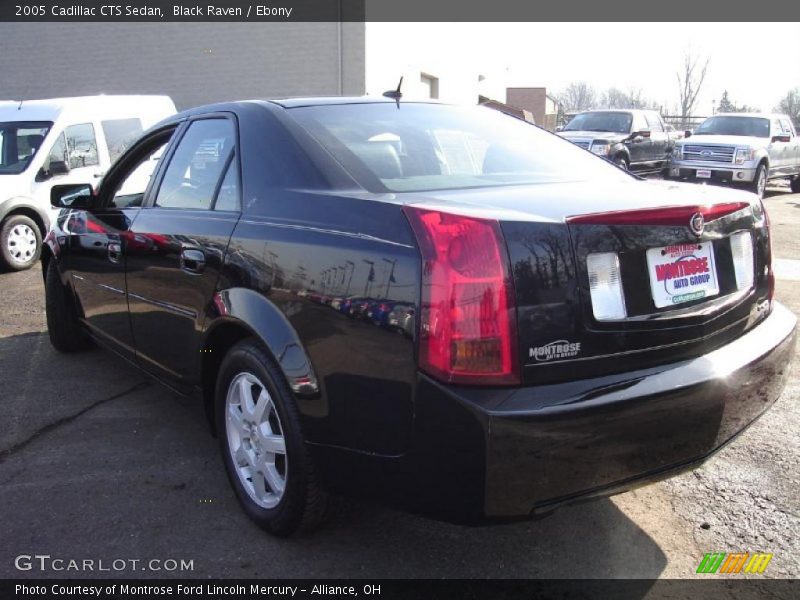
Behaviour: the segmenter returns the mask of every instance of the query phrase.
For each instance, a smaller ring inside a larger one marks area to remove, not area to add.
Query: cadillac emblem
[[[703,215],[698,212],[693,215],[690,220],[689,225],[690,230],[698,237],[702,235],[704,231],[705,224]]]

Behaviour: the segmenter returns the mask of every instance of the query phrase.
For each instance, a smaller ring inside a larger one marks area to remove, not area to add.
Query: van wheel
[[[790,181],[790,188],[793,193],[800,193],[800,175],[798,175]]]
[[[7,269],[18,271],[28,269],[40,258],[42,240],[40,230],[34,221],[25,215],[15,214],[6,218],[0,227],[0,260]]]
[[[55,259],[50,259],[47,269],[45,280],[45,298],[46,318],[49,338],[53,347],[60,352],[71,353],[87,349],[92,345],[80,323],[73,299],[61,281]]]
[[[766,165],[763,162],[758,165],[753,182],[750,185],[750,190],[756,194],[759,198],[763,198],[767,182],[768,174]]]
[[[328,495],[319,482],[312,459],[306,447],[301,430],[299,415],[290,390],[281,373],[265,350],[253,340],[245,340],[235,345],[226,355],[220,367],[215,393],[216,421],[222,455],[229,480],[245,513],[260,527],[277,536],[288,536],[299,530],[311,530],[321,524],[327,512]]]

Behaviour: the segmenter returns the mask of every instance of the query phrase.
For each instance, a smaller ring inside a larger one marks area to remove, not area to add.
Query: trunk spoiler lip
[[[689,226],[693,218],[697,215],[701,215],[706,223],[713,221],[752,206],[750,202],[740,201],[701,205],[680,205],[602,212],[570,216],[565,218],[566,224],[603,225],[628,225]]]

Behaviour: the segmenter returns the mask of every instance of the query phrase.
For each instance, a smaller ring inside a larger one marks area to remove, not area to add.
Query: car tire
[[[49,338],[53,347],[60,352],[69,353],[82,351],[91,347],[91,343],[80,323],[74,301],[69,291],[61,281],[56,261],[52,258],[48,264],[45,279],[45,299],[46,319]]]
[[[628,161],[624,155],[621,154],[614,157],[613,162],[615,165],[623,170],[628,171],[629,169],[629,165]]]
[[[754,178],[749,187],[752,192],[756,194],[759,198],[763,198],[766,187],[768,176],[768,171],[765,163],[761,162],[758,166]]]
[[[790,188],[793,194],[794,193],[800,193],[800,175],[798,175],[793,178],[790,182]]]
[[[290,389],[278,367],[260,344],[248,338],[236,344],[226,355],[219,369],[215,393],[216,423],[220,446],[228,478],[245,513],[261,528],[274,535],[284,537],[299,531],[312,531],[326,519],[329,498],[317,476],[316,469],[302,435],[299,414]]]
[[[15,214],[7,217],[0,226],[0,261],[7,270],[20,271],[30,268],[40,257],[42,241],[41,233],[38,226],[31,218],[21,214]]]

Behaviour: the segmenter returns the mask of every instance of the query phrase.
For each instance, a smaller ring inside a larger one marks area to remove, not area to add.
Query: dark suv
[[[634,110],[609,109],[582,112],[574,116],[558,134],[583,148],[614,163],[622,168],[643,174],[661,172],[668,169],[671,155],[677,136],[670,131],[657,111],[647,110]]]
[[[59,351],[77,351],[93,341],[119,354],[174,389],[199,394],[219,440],[228,476],[246,513],[264,528],[280,536],[320,522],[330,493],[360,494],[447,520],[525,517],[585,496],[608,494],[694,467],[744,429],[773,403],[783,388],[795,339],[795,316],[774,301],[769,228],[761,201],[747,192],[640,180],[538,128],[488,109],[397,101],[335,98],[239,102],[192,109],[161,123],[136,142],[110,170],[96,192],[88,185],[59,186],[52,202],[61,209],[42,253],[49,337]]]

